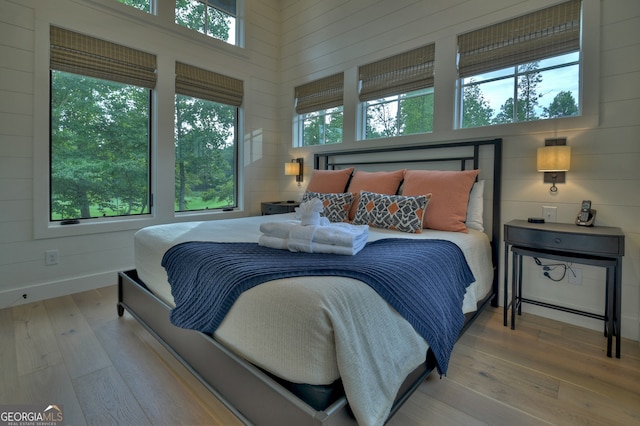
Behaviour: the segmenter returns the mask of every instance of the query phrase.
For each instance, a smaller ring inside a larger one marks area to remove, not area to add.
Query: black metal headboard
[[[456,169],[460,170],[481,169],[479,178],[492,181],[490,198],[491,202],[490,220],[484,221],[491,224],[490,234],[492,250],[492,259],[494,267],[493,292],[494,296],[491,302],[492,306],[498,306],[499,254],[500,244],[501,210],[502,138],[487,140],[448,142],[418,145],[394,146],[375,148],[320,152],[314,153],[314,169],[339,169],[348,167],[385,169],[383,167],[426,168],[434,169],[444,167],[449,170]]]

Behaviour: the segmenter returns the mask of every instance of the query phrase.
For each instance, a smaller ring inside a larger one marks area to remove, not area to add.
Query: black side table
[[[291,201],[275,201],[271,202],[261,202],[261,211],[262,215],[280,214],[294,212],[296,207],[297,207],[301,204],[299,202]]]
[[[620,359],[621,299],[622,258],[624,254],[624,235],[619,227],[583,227],[572,224],[554,223],[532,223],[522,220],[515,220],[504,224],[505,255],[504,292],[504,325],[507,326],[508,318],[507,310],[511,307],[511,328],[515,330],[515,313],[521,314],[521,303],[528,303],[603,320],[605,324],[605,334],[607,338],[607,356],[612,357],[612,337],[616,337],[616,357]],[[538,257],[607,268],[604,316],[544,302],[528,299],[522,296],[522,256]],[[509,264],[509,248],[512,252],[513,264],[511,278],[512,298],[508,298]]]

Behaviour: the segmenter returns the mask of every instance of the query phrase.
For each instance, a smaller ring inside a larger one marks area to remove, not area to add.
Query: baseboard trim
[[[86,291],[117,284],[117,275],[119,271],[110,271],[96,274],[30,285],[16,289],[4,290],[0,291],[0,309],[34,302],[67,295],[79,292]]]

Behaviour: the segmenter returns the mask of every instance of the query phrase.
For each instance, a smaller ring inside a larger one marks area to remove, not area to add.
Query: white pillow
[[[482,231],[484,231],[483,220],[483,204],[484,186],[485,180],[480,180],[474,184],[470,193],[467,209],[466,226],[471,229]]]

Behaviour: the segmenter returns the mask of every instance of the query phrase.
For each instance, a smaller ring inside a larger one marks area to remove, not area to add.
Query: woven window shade
[[[236,0],[200,0],[201,2],[217,8],[218,9],[232,16],[236,17]]]
[[[359,79],[361,83],[359,95],[360,101],[369,101],[431,87],[434,85],[434,71],[435,43],[359,67]]]
[[[234,106],[238,107],[242,104],[243,98],[243,81],[230,77],[193,66],[178,62],[176,62],[175,73],[176,71],[176,93]]]
[[[343,105],[343,95],[344,77],[343,73],[333,75],[299,86],[295,88],[295,94],[296,104],[295,109],[298,114],[303,114],[339,106]]]
[[[149,88],[154,88],[156,83],[156,56],[148,53],[117,44],[95,38],[57,27],[50,26],[50,68],[56,70]]]
[[[572,0],[545,9],[458,36],[459,63],[458,67],[459,77],[467,77],[504,68],[580,50],[580,22],[581,0]]]

